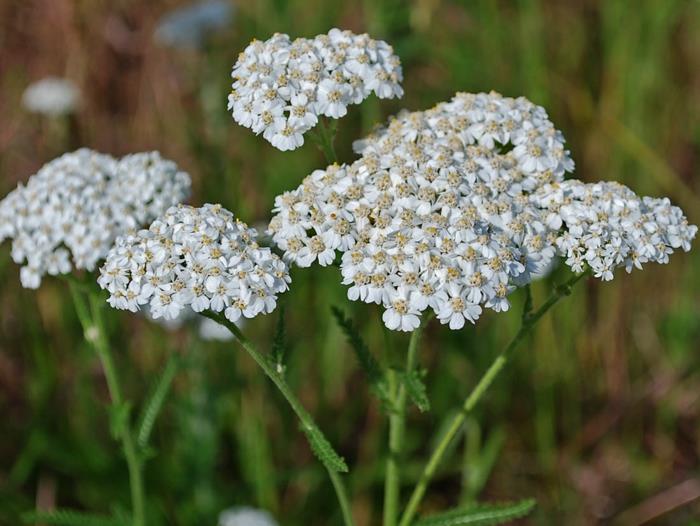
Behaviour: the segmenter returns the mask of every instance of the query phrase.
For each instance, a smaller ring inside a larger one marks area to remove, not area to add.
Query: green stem
[[[119,379],[106,335],[102,313],[102,299],[91,291],[89,298],[89,308],[82,293],[82,289],[79,283],[71,279],[69,284],[78,317],[81,323],[86,340],[95,351],[101,362],[113,406],[119,408],[125,407],[125,401],[123,397]],[[123,423],[123,428],[118,430],[117,434],[122,443],[129,474],[132,508],[132,526],[145,526],[145,506],[142,459],[138,453],[128,418]]]
[[[274,367],[253,345],[237,326],[222,315],[204,310],[201,314],[227,327],[241,345],[272,381],[289,404],[301,422],[305,431],[310,431],[319,428],[283,378]],[[346,489],[342,479],[338,473],[326,467],[334,487],[341,509],[345,526],[354,526]]]
[[[338,161],[337,155],[334,146],[335,134],[336,136],[337,121],[333,120],[327,125],[325,117],[320,117],[318,124],[318,130],[310,135],[316,143],[319,148],[323,153],[326,159],[329,164],[337,163]]]
[[[510,353],[515,350],[529,333],[540,318],[547,312],[561,299],[571,293],[571,287],[589,273],[585,272],[573,277],[563,285],[557,286],[548,299],[533,313],[527,312],[531,307],[528,293],[522,324],[519,330],[509,344],[494,360],[462,405],[459,412],[452,420],[446,432],[441,438],[431,455],[412,493],[407,506],[399,522],[399,526],[409,526],[414,518],[429,483],[436,471],[448,447],[461,428],[467,416],[482,397],[496,377],[507,363]]]
[[[389,389],[392,394],[392,408],[389,420],[389,454],[386,464],[385,489],[384,496],[384,526],[396,526],[398,517],[400,494],[400,473],[399,466],[404,444],[407,395],[408,395],[404,381],[398,377],[397,371],[388,370]],[[417,359],[417,353],[422,327],[420,327],[412,332],[408,348],[404,375],[411,374],[415,367]]]

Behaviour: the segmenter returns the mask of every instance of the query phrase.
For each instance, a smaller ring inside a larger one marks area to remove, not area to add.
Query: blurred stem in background
[[[236,325],[221,314],[210,311],[202,311],[201,314],[228,328],[241,345],[272,381],[289,404],[301,422],[303,430],[316,454],[324,463],[335,490],[341,510],[345,526],[354,526],[345,484],[337,471],[348,471],[342,459],[337,458],[340,465],[336,470],[320,456],[328,453],[332,456],[335,455],[330,444],[326,442],[319,428],[312,418],[292,391],[284,378],[276,369],[274,364],[258,351]]]
[[[571,294],[572,287],[580,280],[589,274],[587,271],[573,277],[563,284],[556,287],[549,297],[536,311],[532,312],[532,301],[529,285],[526,289],[526,297],[523,311],[521,327],[509,344],[494,360],[471,392],[466,398],[459,411],[453,418],[449,425],[447,432],[441,437],[431,455],[412,493],[407,506],[400,521],[398,526],[407,526],[411,524],[429,484],[451,442],[461,428],[467,416],[479,401],[508,361],[509,355],[514,351],[530,332],[534,326],[560,299]]]
[[[82,326],[85,339],[95,351],[101,361],[112,403],[110,419],[113,436],[122,442],[124,453],[128,467],[132,506],[132,526],[145,526],[145,504],[143,478],[143,457],[137,449],[135,438],[130,422],[130,403],[123,398],[121,385],[107,339],[101,310],[103,301],[96,292],[91,290],[84,284],[78,282],[73,276],[68,276],[69,285],[78,317]],[[85,297],[86,293],[89,297],[89,307]]]
[[[433,316],[426,315],[421,326],[412,332],[408,347],[405,368],[402,379],[396,371],[389,369],[388,375],[391,398],[391,412],[389,418],[389,456],[387,460],[386,467],[384,502],[384,526],[395,526],[397,522],[400,496],[400,473],[399,466],[404,446],[406,409],[408,393],[406,387],[408,375],[412,374],[416,366],[419,340],[423,329]]]

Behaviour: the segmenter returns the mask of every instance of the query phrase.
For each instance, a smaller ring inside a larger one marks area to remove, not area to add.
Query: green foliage
[[[142,448],[146,448],[155,422],[159,414],[162,409],[174,378],[179,368],[179,358],[175,355],[171,353],[163,370],[153,383],[150,394],[146,402],[143,406],[136,429],[136,436],[138,445]]]
[[[350,471],[344,459],[337,453],[318,427],[314,426],[307,427],[302,425],[302,428],[311,446],[312,450],[317,457],[324,465],[328,470],[341,473]]]
[[[430,410],[430,402],[428,398],[427,391],[423,378],[425,375],[425,371],[414,370],[400,375],[401,379],[405,385],[406,391],[412,401],[422,413]]]
[[[384,402],[386,402],[390,399],[388,385],[384,374],[379,363],[369,349],[358,329],[350,318],[345,316],[342,310],[335,306],[331,306],[331,311],[338,324],[341,328],[356,357],[358,363],[367,377],[369,383],[373,391],[378,398]]]
[[[282,302],[278,307],[278,316],[274,338],[272,344],[272,355],[273,365],[278,374],[283,375],[286,368],[285,362],[287,358],[288,350],[288,345],[286,340],[285,315],[285,308]]]
[[[63,509],[48,511],[34,511],[23,514],[22,519],[25,524],[41,523],[53,526],[129,526],[131,522],[129,517],[123,516],[113,517],[86,513],[79,511]]]
[[[116,439],[121,438],[128,428],[131,412],[131,404],[128,402],[123,402],[119,403],[112,403],[109,408],[110,426],[111,435]]]
[[[533,510],[536,504],[535,499],[526,499],[512,503],[492,503],[476,504],[452,510],[421,519],[414,523],[414,526],[494,526],[504,524],[526,516]]]

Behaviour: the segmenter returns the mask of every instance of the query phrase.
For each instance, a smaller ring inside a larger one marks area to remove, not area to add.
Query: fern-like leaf
[[[315,426],[306,427],[302,426],[304,432],[311,446],[312,450],[317,457],[324,465],[329,470],[342,473],[350,471],[345,461],[333,448],[331,444],[325,437],[321,431]]]
[[[342,310],[334,306],[331,309],[333,315],[345,335],[348,342],[355,353],[358,363],[366,375],[372,388],[380,399],[387,402],[389,398],[385,378],[380,366],[364,341],[351,319],[346,317]]]
[[[41,523],[53,526],[128,526],[131,522],[128,517],[113,517],[93,514],[77,511],[65,509],[59,509],[50,511],[38,511],[28,512],[22,515],[22,521],[26,524]]]
[[[409,373],[403,374],[402,377],[406,390],[410,398],[422,413],[430,410],[430,402],[427,395],[427,390],[422,378],[422,373],[414,370]]]
[[[180,364],[180,360],[177,355],[171,354],[162,372],[153,384],[150,394],[142,409],[137,428],[137,443],[141,448],[146,449],[148,445],[149,439],[156,420],[162,408]]]
[[[471,505],[431,516],[415,522],[413,526],[493,526],[502,525],[527,515],[533,510],[536,504],[535,499],[526,499],[512,503],[484,503]]]

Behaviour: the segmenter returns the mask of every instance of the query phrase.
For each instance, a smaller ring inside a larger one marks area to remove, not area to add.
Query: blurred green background
[[[219,201],[253,226],[268,221],[274,195],[297,186],[304,176],[326,163],[311,142],[293,152],[280,152],[235,123],[225,109],[232,63],[250,40],[281,32],[308,37],[338,26],[390,41],[403,61],[405,97],[398,101],[366,100],[339,123],[338,149],[342,160],[352,160],[351,142],[401,108],[424,109],[461,91],[498,91],[508,96],[523,95],[544,106],[565,137],[577,165],[576,176],[586,181],[617,180],[646,195],[668,195],[696,225],[700,220],[700,2],[675,0],[455,1],[435,0],[239,1],[232,22],[197,49],[177,49],[155,43],[152,35],[160,16],[183,2],[160,0],[0,0],[0,194],[5,194],[58,154],[82,145],[116,155],[156,148],[193,175],[193,204]],[[586,282],[544,319],[475,412],[428,493],[422,510],[438,510],[470,499],[497,500],[536,497],[540,506],[521,524],[547,525],[621,524],[700,525],[700,491],[700,250],[672,256],[669,266],[648,265],[643,272],[619,273],[613,283]],[[333,492],[281,397],[234,343],[202,342],[187,328],[171,332],[139,316],[110,312],[109,327],[129,399],[141,401],[169,352],[183,355],[183,364],[155,433],[156,455],[147,465],[146,482],[153,524],[213,525],[220,510],[237,504],[268,508],[283,525],[332,525],[341,523]],[[7,242],[0,250],[0,524],[19,525],[19,513],[35,507],[61,506],[103,511],[129,500],[127,472],[118,447],[109,435],[106,385],[96,357],[85,344],[64,283],[48,278],[37,292],[21,289]],[[355,318],[374,352],[383,348],[379,309],[348,303],[336,268],[294,269],[292,290],[284,296],[290,352],[287,377],[351,468],[348,480],[358,525],[380,524],[387,424],[328,309],[335,303]],[[420,355],[433,408],[428,414],[411,409],[408,424],[405,490],[416,479],[434,433],[455,410],[496,353],[517,330],[521,298],[517,293],[509,314],[488,313],[473,327],[454,333],[434,322],[428,327]],[[73,120],[51,120],[27,113],[19,102],[27,84],[48,75],[69,77],[83,89],[83,105]],[[269,348],[277,313],[250,322],[245,329],[264,351]],[[534,285],[535,299],[541,301],[564,271]],[[392,343],[397,354],[408,340],[397,334]]]

